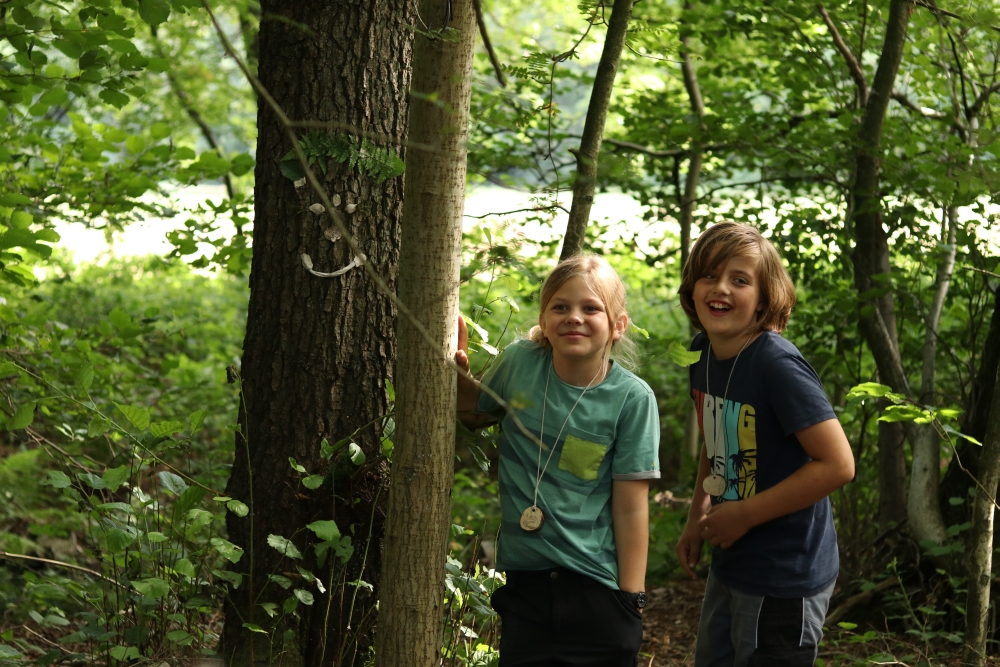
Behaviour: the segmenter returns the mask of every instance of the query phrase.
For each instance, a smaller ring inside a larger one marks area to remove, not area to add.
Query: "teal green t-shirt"
[[[563,567],[597,580],[617,590],[618,571],[611,512],[612,480],[658,479],[659,418],[654,394],[644,381],[614,362],[605,380],[587,390],[571,415],[553,451],[553,442],[584,388],[564,383],[552,368],[551,350],[527,340],[518,340],[507,347],[482,381],[516,411],[519,421],[537,437],[541,434],[543,398],[548,377],[547,403],[540,465],[543,469],[551,451],[552,456],[539,483],[537,504],[546,515],[540,531],[526,532],[519,523],[522,512],[533,504],[539,463],[539,449],[485,391],[481,393],[477,410],[498,415],[501,425],[499,484],[502,515],[501,535],[497,550],[498,570],[540,570]]]

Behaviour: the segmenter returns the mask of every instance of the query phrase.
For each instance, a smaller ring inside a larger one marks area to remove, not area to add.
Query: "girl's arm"
[[[687,523],[676,547],[676,551],[680,565],[686,574],[693,579],[697,578],[694,569],[701,558],[704,541],[700,533],[700,521],[709,513],[711,506],[710,498],[703,488],[703,482],[710,474],[710,465],[705,448],[702,445],[699,460],[699,467]]]
[[[701,536],[715,545],[728,548],[746,533],[750,528],[813,505],[853,479],[855,470],[853,454],[839,421],[835,419],[829,419],[796,432],[799,442],[812,460],[781,482],[744,500],[719,504],[710,510],[700,521]]]
[[[645,591],[645,580],[649,535],[649,480],[614,480],[612,492],[612,518],[619,573],[618,583],[621,590],[628,592],[638,592]]]
[[[470,376],[470,366],[468,354],[468,331],[463,316],[458,314],[458,348],[455,355],[455,362],[464,372],[457,373],[457,418],[468,428],[472,428],[496,421],[496,417],[486,414],[476,412],[481,389],[479,383]]]

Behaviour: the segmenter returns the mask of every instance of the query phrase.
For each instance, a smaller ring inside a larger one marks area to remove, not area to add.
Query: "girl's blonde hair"
[[[609,328],[612,333],[615,329],[615,323],[624,315],[627,321],[625,329],[617,341],[609,337],[610,344],[606,347],[605,362],[613,358],[623,366],[632,370],[636,368],[637,347],[628,334],[630,321],[626,307],[626,293],[624,284],[616,272],[604,258],[597,255],[576,255],[560,262],[553,270],[543,284],[540,295],[540,313],[544,312],[555,293],[569,280],[576,277],[582,277],[589,288],[597,295],[604,305],[609,322]],[[551,344],[542,331],[536,324],[527,334],[527,338],[542,346],[551,348]]]
[[[679,292],[681,304],[693,326],[704,332],[704,328],[697,314],[693,298],[695,283],[708,272],[735,256],[758,257],[757,278],[759,285],[759,303],[762,307],[751,330],[755,332],[770,330],[780,333],[786,326],[792,309],[796,301],[795,288],[774,246],[756,229],[748,225],[725,221],[709,227],[697,240],[683,269],[682,282]]]

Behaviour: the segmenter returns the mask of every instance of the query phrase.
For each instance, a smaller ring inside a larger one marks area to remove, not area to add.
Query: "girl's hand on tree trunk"
[[[460,312],[458,316],[458,333],[457,350],[455,356],[455,362],[467,375],[470,371],[470,366],[468,354],[468,330],[463,316]]]

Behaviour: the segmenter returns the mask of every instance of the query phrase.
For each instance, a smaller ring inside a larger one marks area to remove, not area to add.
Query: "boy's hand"
[[[458,319],[458,331],[457,350],[455,356],[455,363],[467,373],[470,373],[470,364],[468,354],[468,330],[463,315],[459,312]]]
[[[697,579],[694,569],[698,563],[700,559],[704,542],[700,535],[700,522],[689,519],[676,547],[676,551],[680,565],[686,574],[693,579]]]
[[[745,534],[752,527],[744,507],[745,500],[741,502],[726,502],[713,506],[709,511],[699,522],[700,536],[714,546],[719,546],[725,549],[730,547]]]

